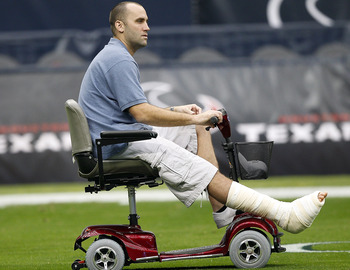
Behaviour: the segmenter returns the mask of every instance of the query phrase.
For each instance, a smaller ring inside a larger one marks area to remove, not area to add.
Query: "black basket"
[[[239,142],[235,143],[235,157],[237,162],[236,166],[238,175],[242,180],[263,179],[267,179],[272,151],[273,143],[272,141],[264,141],[262,142]]]

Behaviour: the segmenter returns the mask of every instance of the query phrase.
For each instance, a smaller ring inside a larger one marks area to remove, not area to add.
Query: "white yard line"
[[[96,202],[116,202],[122,204],[128,204],[127,189],[120,189],[118,190],[114,190],[107,192],[104,191],[97,194],[93,193],[93,194],[81,192],[40,193],[34,194],[22,194],[0,195],[0,208],[16,205],[34,205],[54,203],[73,203]],[[329,195],[329,198],[350,197],[350,186],[332,187],[329,186],[325,187],[295,187],[273,188],[257,188],[256,190],[262,193],[277,199],[290,199],[304,196],[317,190],[328,191]],[[136,195],[137,202],[147,201],[150,202],[177,201],[176,197],[167,189],[158,189],[143,190],[137,190]]]
[[[336,245],[349,244],[350,242],[350,241],[335,241],[333,242],[324,242],[304,243],[290,244],[282,245],[285,249],[286,247],[286,252],[295,253],[339,253],[341,252],[350,253],[350,250],[317,250],[317,246],[319,245],[338,244]]]

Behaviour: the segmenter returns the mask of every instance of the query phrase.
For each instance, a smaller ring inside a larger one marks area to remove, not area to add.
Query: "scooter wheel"
[[[105,269],[114,270],[121,270],[125,263],[125,255],[122,247],[116,242],[112,240],[108,239],[101,239],[92,243],[88,249],[86,254],[86,258],[85,262],[89,270],[101,270]]]
[[[268,238],[262,233],[258,231],[252,230],[248,230],[240,233],[232,239],[229,249],[229,255],[234,265],[238,268],[259,268],[264,267],[267,263],[271,255],[271,244]]]

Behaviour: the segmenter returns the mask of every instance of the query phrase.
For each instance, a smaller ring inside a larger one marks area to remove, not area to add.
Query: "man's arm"
[[[138,122],[154,126],[170,127],[174,126],[197,125],[213,126],[212,125],[209,120],[214,116],[218,118],[220,123],[222,120],[222,115],[220,111],[211,110],[201,113],[196,112],[192,114],[188,112],[184,112],[172,111],[168,109],[159,108],[148,103],[142,103],[137,105],[136,105],[129,108],[129,112]],[[184,111],[183,105],[178,107],[182,107],[182,111]]]
[[[195,104],[187,104],[189,105],[174,106],[166,108],[168,109],[177,112],[179,112],[191,114],[198,114],[202,112],[202,109],[198,106]]]

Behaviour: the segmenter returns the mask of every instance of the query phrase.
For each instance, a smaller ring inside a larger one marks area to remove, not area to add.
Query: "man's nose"
[[[145,25],[144,29],[145,31],[149,31],[150,29],[150,28],[146,22]]]

